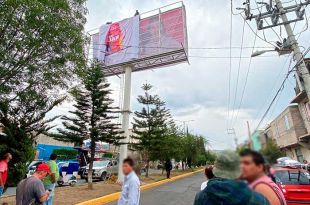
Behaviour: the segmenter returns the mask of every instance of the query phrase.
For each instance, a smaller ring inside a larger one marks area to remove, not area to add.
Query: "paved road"
[[[149,190],[147,190],[141,193],[141,198],[140,205],[192,205],[196,194],[200,190],[200,186],[204,179],[203,173],[199,173],[186,178],[185,178],[166,184],[160,186]],[[109,204],[110,205],[116,205],[116,202]]]

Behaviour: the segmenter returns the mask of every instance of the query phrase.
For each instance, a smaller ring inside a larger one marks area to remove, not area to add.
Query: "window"
[[[305,111],[307,120],[310,121],[310,105],[308,102],[304,104]]]
[[[309,185],[310,183],[306,172],[301,171],[297,170],[285,170],[283,171],[277,171],[275,174],[276,182],[281,183],[285,185]]]
[[[287,130],[291,129],[290,128],[289,120],[287,115],[284,116],[285,128]]]
[[[297,160],[302,163],[304,159],[302,152],[300,148],[296,148],[295,151],[296,157],[297,155]]]

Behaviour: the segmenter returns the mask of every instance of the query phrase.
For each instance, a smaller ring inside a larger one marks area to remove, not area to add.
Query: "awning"
[[[301,142],[308,142],[310,139],[310,133],[307,133],[307,134],[300,136],[299,139]]]
[[[299,103],[303,101],[303,100],[307,98],[307,95],[305,91],[302,91],[300,92],[295,96],[291,102],[292,103]]]

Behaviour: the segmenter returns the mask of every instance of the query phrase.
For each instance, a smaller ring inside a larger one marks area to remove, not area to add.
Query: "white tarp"
[[[102,62],[106,65],[111,65],[125,62],[134,59],[138,58],[139,52],[139,16],[134,16],[134,17],[122,20],[122,21],[110,24],[106,24],[101,26],[99,31],[99,35],[93,37],[93,46],[94,50],[93,55],[94,59],[97,59]]]

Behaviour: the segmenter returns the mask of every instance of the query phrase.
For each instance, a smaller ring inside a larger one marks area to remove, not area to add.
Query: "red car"
[[[277,183],[282,190],[283,192],[288,205],[301,205],[310,204],[310,177],[309,173],[305,170],[304,169],[290,168],[284,167],[286,168],[276,168],[274,173],[276,180]]]

